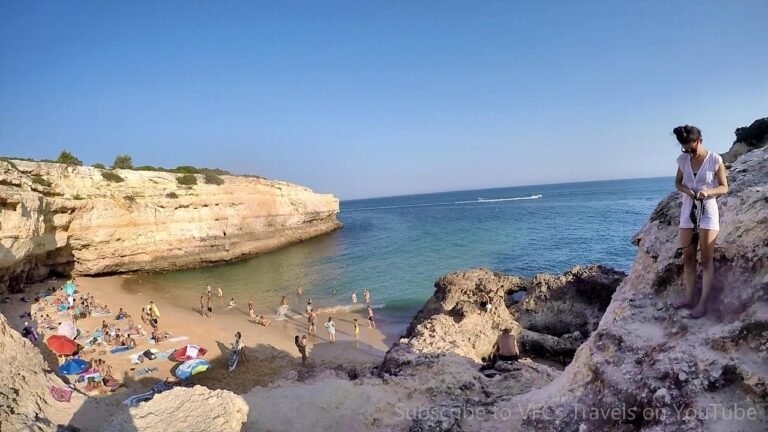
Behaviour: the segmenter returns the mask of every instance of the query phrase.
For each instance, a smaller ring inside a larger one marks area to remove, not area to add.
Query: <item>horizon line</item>
[[[497,189],[502,189],[522,187],[548,186],[569,184],[590,183],[633,180],[655,179],[666,178],[674,178],[674,176],[653,176],[649,177],[639,177],[625,178],[607,179],[591,180],[571,181],[531,184],[527,184],[507,186],[499,186],[468,189],[449,190],[429,192],[411,193],[399,195],[390,195],[348,199],[340,199],[340,203],[345,202],[358,201],[372,199],[395,198],[416,196],[437,194],[446,193],[467,192],[474,191],[483,191]]]

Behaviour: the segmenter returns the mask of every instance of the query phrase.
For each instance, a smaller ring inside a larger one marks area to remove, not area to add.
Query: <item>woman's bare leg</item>
[[[691,317],[696,318],[704,316],[707,311],[707,305],[713,282],[714,277],[713,258],[716,238],[719,231],[702,229],[700,231],[701,264],[702,268],[702,292],[698,303],[695,309],[691,311]]]
[[[692,229],[682,228],[679,231],[680,246],[683,247],[684,281],[684,295],[672,304],[677,308],[690,308],[695,305],[694,294],[695,281],[697,272],[696,263],[696,257],[697,245],[691,243],[693,233]]]

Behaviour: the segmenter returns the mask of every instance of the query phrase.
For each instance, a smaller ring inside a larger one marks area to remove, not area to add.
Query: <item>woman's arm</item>
[[[687,195],[692,198],[696,198],[694,192],[689,188],[683,185],[683,174],[679,167],[676,174],[675,186],[677,190]]]
[[[720,196],[725,194],[729,191],[727,176],[725,168],[723,163],[720,163],[715,174],[717,177],[719,185],[715,188],[702,191],[698,194],[703,198]]]

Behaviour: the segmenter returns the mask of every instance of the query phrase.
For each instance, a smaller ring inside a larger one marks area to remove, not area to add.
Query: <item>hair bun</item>
[[[701,139],[701,133],[700,129],[694,126],[688,125],[678,126],[673,129],[673,132],[677,139],[680,144],[689,144],[698,140]]]

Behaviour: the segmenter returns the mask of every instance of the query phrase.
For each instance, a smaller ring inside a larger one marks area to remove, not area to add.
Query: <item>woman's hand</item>
[[[689,190],[685,191],[685,194],[689,196],[690,198],[695,199],[697,198],[697,193],[692,190],[693,189],[687,189]]]
[[[696,194],[696,199],[701,200],[703,200],[709,196],[709,195],[708,191],[704,190],[700,191]]]

